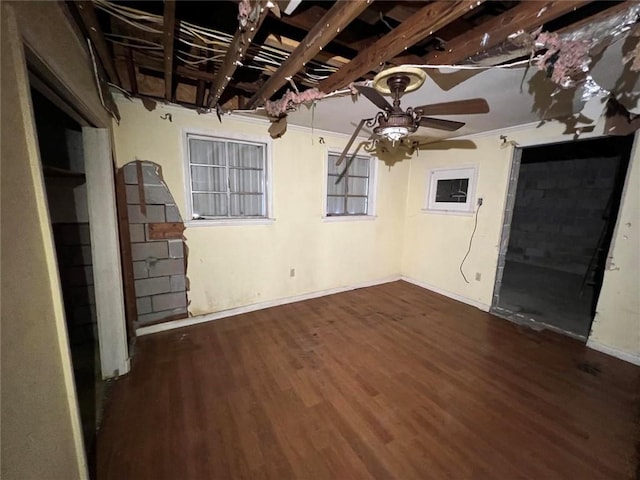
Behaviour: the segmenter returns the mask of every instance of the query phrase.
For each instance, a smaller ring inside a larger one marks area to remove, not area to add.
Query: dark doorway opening
[[[94,279],[84,163],[82,132],[81,125],[63,111],[38,90],[31,88],[31,95],[40,155],[57,258],[58,268],[64,303],[65,315],[84,441],[86,453],[92,452],[103,403],[105,389],[100,364],[94,286]]]
[[[510,224],[507,249],[501,253],[501,260],[492,309],[495,313],[517,321],[531,321],[584,340],[588,339],[605,271],[608,252],[615,227],[633,142],[632,135],[625,137],[609,137],[532,147],[521,148],[519,170],[515,164],[513,174],[517,181],[513,204],[507,207],[506,224]]]

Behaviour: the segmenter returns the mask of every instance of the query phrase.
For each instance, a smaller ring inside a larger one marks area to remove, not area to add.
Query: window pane
[[[263,199],[262,195],[245,195],[231,194],[231,216],[264,216],[263,207]]]
[[[367,195],[368,193],[367,189],[368,183],[368,178],[348,178],[348,195]]]
[[[231,192],[248,193],[264,193],[263,182],[263,172],[258,170],[245,170],[230,168],[229,172],[230,180],[230,188]]]
[[[346,159],[342,162],[340,166],[336,166],[336,163],[339,157],[339,155],[329,155],[328,158],[328,173],[331,174],[335,174],[339,175],[344,169],[346,164]]]
[[[365,176],[369,176],[369,166],[370,162],[369,158],[357,157],[352,163],[349,170],[349,175]]]
[[[190,162],[194,163],[214,165],[225,165],[225,146],[224,142],[197,139],[191,138],[189,140]]]
[[[264,146],[230,142],[227,144],[229,159],[229,165],[232,166],[250,168],[263,168],[263,154]]]
[[[347,181],[345,177],[341,178],[337,185],[336,182],[339,178],[338,176],[328,175],[327,192],[328,195],[344,195],[346,192],[345,188],[346,188]]]
[[[347,200],[347,214],[367,214],[367,198],[355,198],[349,197]]]
[[[327,197],[327,215],[340,215],[344,214],[344,197]]]
[[[192,190],[197,191],[222,192],[226,192],[227,188],[225,179],[226,175],[226,169],[221,167],[213,167],[191,166]]]
[[[466,203],[467,198],[469,178],[461,178],[459,179],[445,179],[437,181],[436,194],[436,202],[441,203]]]
[[[228,212],[227,198],[226,194],[206,194],[195,193],[193,196],[193,210],[194,216],[227,216]]]

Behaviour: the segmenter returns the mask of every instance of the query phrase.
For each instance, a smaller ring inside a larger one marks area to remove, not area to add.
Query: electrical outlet
[[[293,277],[291,278],[295,277],[296,271],[295,273],[295,268],[291,268],[290,271],[290,277]]]
[[[476,272],[475,276],[475,280],[478,281],[482,280],[481,279],[481,274],[480,272]]]
[[[480,196],[477,200],[478,207],[479,205],[480,207],[483,203],[483,198],[481,197]]]

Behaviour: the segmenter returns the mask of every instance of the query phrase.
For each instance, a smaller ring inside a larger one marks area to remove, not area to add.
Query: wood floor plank
[[[263,310],[139,339],[131,373],[114,384],[97,440],[96,479],[314,479],[543,478],[633,479],[639,472],[636,446],[640,444],[640,368],[586,348],[582,343],[550,332],[535,332],[401,281]]]

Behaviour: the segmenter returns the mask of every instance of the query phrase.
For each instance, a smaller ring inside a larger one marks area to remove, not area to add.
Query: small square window
[[[475,193],[476,171],[476,167],[464,167],[466,168],[444,169],[431,170],[429,173],[426,207],[427,210],[460,212],[471,212],[473,209],[473,200]]]
[[[370,156],[357,156],[351,160],[347,157],[338,167],[336,163],[340,156],[339,154],[329,153],[327,160],[327,180],[325,211],[327,217],[350,216],[373,216],[373,172],[375,164]]]

